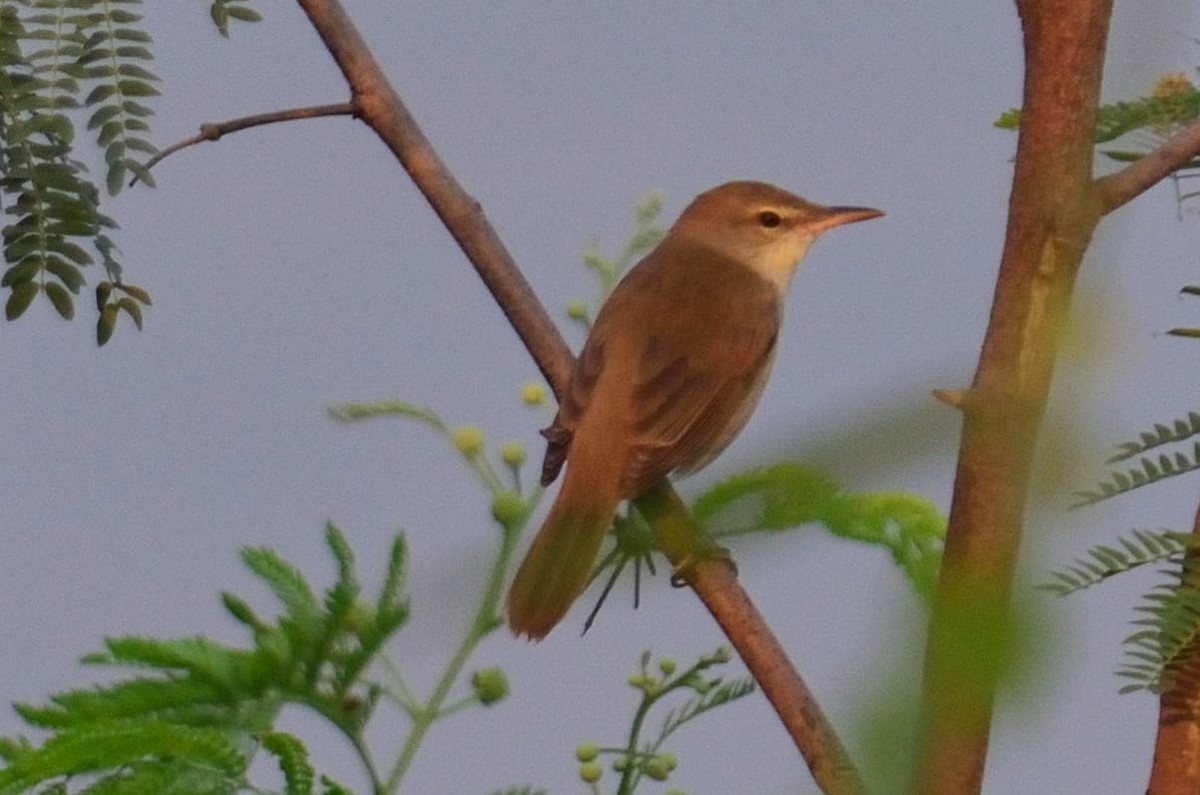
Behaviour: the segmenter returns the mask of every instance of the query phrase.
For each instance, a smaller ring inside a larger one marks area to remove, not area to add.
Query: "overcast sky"
[[[436,407],[450,423],[479,423],[492,441],[525,440],[537,466],[544,415],[521,407],[518,387],[538,373],[466,262],[390,155],[360,122],[331,118],[249,131],[175,156],[156,169],[159,188],[129,190],[112,202],[129,279],[154,295],[143,333],[124,322],[109,345],[97,351],[89,303],[67,324],[43,301],[3,331],[0,464],[7,552],[0,564],[3,699],[29,701],[93,679],[76,661],[109,634],[209,635],[245,642],[217,601],[222,588],[271,604],[238,565],[239,546],[269,544],[321,582],[331,574],[320,530],[331,519],[349,534],[366,578],[378,577],[390,534],[402,528],[410,538],[413,617],[394,653],[423,692],[443,665],[472,607],[495,536],[486,499],[458,458],[426,428],[398,421],[346,427],[331,422],[324,408],[342,402],[395,397]],[[476,198],[557,319],[569,299],[594,295],[578,255],[591,239],[610,252],[624,241],[634,203],[652,188],[665,191],[667,221],[697,192],[732,178],[766,179],[819,202],[882,207],[887,218],[835,231],[817,245],[792,285],[773,379],[752,422],[719,462],[680,485],[687,495],[749,465],[792,458],[827,467],[853,490],[915,490],[948,509],[959,418],[928,391],[968,385],[983,334],[1000,250],[1015,137],[991,122],[1020,99],[1020,33],[1009,2],[622,4],[360,2],[346,3],[398,90],[458,178]],[[1071,352],[1058,371],[1021,581],[1135,527],[1190,527],[1196,480],[1184,478],[1093,509],[1065,513],[1069,491],[1093,485],[1111,445],[1197,407],[1194,344],[1160,335],[1168,327],[1200,323],[1200,305],[1176,299],[1177,288],[1196,281],[1197,216],[1178,221],[1170,185],[1156,189],[1102,224],[1081,276]],[[577,636],[590,599],[536,647],[499,632],[482,646],[472,667],[503,665],[514,687],[507,702],[437,724],[410,775],[408,792],[480,792],[529,783],[557,792],[580,792],[572,748],[584,739],[614,745],[625,735],[636,697],[623,683],[644,647],[688,662],[724,640],[698,602],[658,577],[634,614],[622,588],[584,639]],[[1148,769],[1157,704],[1147,695],[1117,697],[1116,669],[1134,601],[1154,580],[1131,575],[1052,607],[1035,635],[1052,661],[999,707],[985,792],[1141,792]],[[919,675],[921,604],[883,552],[834,541],[814,529],[735,545],[743,581],[856,755],[864,754],[864,709]],[[294,4],[262,3],[268,21],[220,40],[200,3],[146,3],[163,83],[154,139],[163,145],[193,133],[200,123],[297,105],[344,101],[343,80]],[[686,728],[671,746],[681,761],[670,783],[694,793],[817,791],[765,699],[757,695]],[[1156,76],[1200,63],[1200,22],[1192,3],[1116,4],[1104,97],[1113,100],[1147,93]],[[316,735],[317,765],[358,785],[356,762],[332,735]],[[374,737],[383,760],[403,727],[385,723]],[[16,716],[0,712],[0,733],[20,730]]]

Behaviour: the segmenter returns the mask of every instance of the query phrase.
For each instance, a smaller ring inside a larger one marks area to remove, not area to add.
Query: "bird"
[[[553,423],[541,433],[548,440],[540,482],[548,487],[566,465],[562,487],[517,571],[505,601],[508,623],[514,634],[540,641],[557,625],[586,586],[605,535],[622,500],[637,498],[671,473],[689,474],[702,469],[724,450],[747,422],[761,395],[772,367],[785,295],[800,260],[817,237],[833,227],[878,217],[884,213],[867,207],[821,206],[765,182],[734,180],[701,193],[685,209],[656,247],[626,273],[599,311],[572,369]]]

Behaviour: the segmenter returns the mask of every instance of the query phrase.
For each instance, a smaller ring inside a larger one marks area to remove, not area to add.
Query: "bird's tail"
[[[594,483],[573,481],[570,463],[563,487],[518,570],[507,597],[508,620],[513,633],[539,641],[559,622],[586,585],[605,533],[609,527],[619,501],[617,497],[597,493]]]

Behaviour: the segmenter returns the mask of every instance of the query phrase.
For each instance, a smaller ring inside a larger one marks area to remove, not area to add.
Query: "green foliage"
[[[668,658],[659,659],[656,671],[650,669],[651,656],[648,651],[641,655],[639,670],[628,677],[628,684],[642,694],[633,718],[628,738],[623,747],[601,747],[587,742],[575,749],[582,779],[594,787],[602,773],[597,760],[601,756],[613,757],[613,769],[620,774],[619,795],[629,795],[645,777],[659,782],[667,780],[677,764],[675,756],[663,750],[665,742],[686,724],[715,709],[749,695],[756,689],[752,680],[742,679],[728,681],[707,675],[708,669],[727,663],[731,658],[730,650],[723,647],[711,654],[705,655],[687,669],[677,673],[674,661]],[[681,705],[668,711],[663,718],[661,727],[654,739],[644,740],[642,735],[650,710],[672,694],[690,691],[694,694]]]
[[[1089,550],[1084,558],[1078,559],[1071,565],[1051,573],[1052,581],[1042,584],[1040,588],[1062,596],[1093,586],[1114,575],[1149,564],[1162,562],[1181,563],[1185,552],[1200,543],[1194,536],[1170,531],[1146,531],[1134,530],[1131,538],[1122,537],[1117,540],[1120,549],[1107,545],[1098,545]]]
[[[75,299],[85,282],[81,269],[95,261],[94,250],[112,283],[121,285],[121,269],[109,233],[117,224],[100,210],[100,191],[88,176],[86,166],[74,157],[75,123],[85,120],[105,158],[107,192],[116,195],[130,172],[152,185],[152,178],[135,156],[155,153],[146,136],[152,111],[143,101],[157,95],[157,76],[145,66],[152,58],[150,36],[142,29],[136,1],[28,0],[0,4],[0,191],[6,198],[4,212],[14,219],[2,231],[6,266],[0,285],[11,289],[4,310],[9,321],[21,317],[38,294],[44,294],[55,311],[66,320],[75,317]],[[141,327],[140,303],[124,295],[106,315],[103,304],[97,338],[102,345],[112,333],[117,311],[126,311]],[[148,305],[146,292],[128,285],[132,295]]]
[[[257,22],[262,20],[261,14],[252,8],[249,0],[214,0],[210,8],[210,15],[213,21],[221,35],[228,38],[229,34],[229,26],[231,21],[248,22]]]
[[[1191,458],[1185,453],[1177,451],[1170,455],[1164,452],[1158,456],[1157,461],[1148,457],[1141,457],[1137,466],[1123,471],[1110,472],[1108,479],[1099,483],[1096,489],[1087,491],[1075,492],[1079,499],[1069,507],[1076,508],[1093,504],[1152,483],[1200,469],[1200,441],[1193,445]]]
[[[1128,102],[1120,102],[1099,106],[1094,139],[1096,143],[1108,143],[1130,132],[1146,129],[1161,131],[1189,122],[1200,115],[1200,89],[1189,86],[1181,90],[1158,94]],[[1021,110],[1014,108],[1006,111],[995,121],[995,127],[1014,130],[1020,127]],[[1118,155],[1117,159],[1126,159]]]
[[[135,637],[109,638],[104,652],[84,657],[86,663],[147,672],[109,685],[57,693],[46,706],[15,705],[18,712],[29,725],[51,732],[40,748],[19,737],[0,743],[0,752],[9,764],[0,773],[0,793],[18,793],[45,782],[80,785],[86,793],[231,793],[249,786],[245,778],[257,741],[279,760],[288,795],[313,793],[315,776],[301,741],[270,729],[284,704],[299,704],[316,711],[357,743],[380,694],[380,686],[361,677],[384,643],[406,620],[409,606],[402,593],[405,550],[401,536],[393,542],[385,581],[372,606],[362,602],[352,554],[341,531],[329,524],[325,538],[338,569],[337,579],[320,600],[301,573],[269,549],[245,549],[242,562],[272,590],[283,610],[275,623],[263,622],[242,598],[226,593],[222,600],[233,617],[252,631],[254,645],[240,649],[200,637],[166,640]],[[325,781],[323,793],[342,792],[338,784]],[[86,773],[94,777],[80,782],[70,777]]]
[[[1193,339],[1200,338],[1200,328],[1192,327],[1177,327],[1170,329],[1166,332],[1168,335]],[[1180,289],[1180,294],[1190,297],[1196,297],[1200,296],[1200,286],[1194,285],[1187,285]],[[1193,193],[1180,197],[1181,201],[1186,198],[1192,198],[1197,194]]]
[[[284,776],[286,786],[285,795],[309,795],[313,794],[314,772],[309,760],[307,751],[301,742],[294,736],[284,733],[273,732],[263,737],[262,747],[277,757]]]
[[[696,499],[693,508],[695,518],[718,538],[756,532],[785,530],[811,523],[821,524],[835,536],[885,548],[923,596],[929,596],[936,581],[945,531],[946,520],[930,502],[916,495],[896,492],[870,493],[846,493],[837,481],[824,471],[794,463],[783,463],[737,474],[715,485]]]
[[[590,243],[583,252],[583,263],[595,274],[599,289],[595,309],[590,309],[585,302],[577,300],[569,303],[567,315],[569,319],[581,324],[586,328],[590,328],[593,314],[602,305],[625,272],[643,255],[655,247],[665,234],[665,230],[657,223],[664,201],[663,195],[657,191],[646,195],[634,209],[634,228],[622,249],[611,258],[602,256],[597,242]]]
[[[1124,639],[1125,660],[1117,674],[1129,681],[1121,690],[1122,694],[1142,690],[1162,694],[1183,677],[1194,681],[1200,674],[1200,570],[1195,551],[1200,545],[1200,536],[1168,531],[1134,531],[1131,538],[1118,538],[1119,549],[1111,545],[1094,547],[1075,563],[1051,574],[1053,580],[1041,587],[1062,596],[1087,588],[1115,575],[1150,564],[1168,564],[1166,571],[1176,572],[1168,581],[1157,584],[1135,608],[1137,631]],[[1094,490],[1077,493],[1080,498],[1072,507],[1089,505],[1164,479],[1200,469],[1200,442],[1192,442],[1192,457],[1180,451],[1160,453],[1156,461],[1145,455],[1164,446],[1183,443],[1200,434],[1200,414],[1190,411],[1186,418],[1155,424],[1152,430],[1140,433],[1138,439],[1120,444],[1117,452],[1105,462],[1111,464],[1142,455],[1136,468],[1113,473]]]
[[[1157,694],[1163,693],[1179,678],[1194,680],[1200,673],[1200,592],[1196,586],[1199,562],[1194,559],[1185,559],[1182,565],[1184,585],[1177,581],[1160,583],[1142,597],[1142,602],[1134,608],[1140,617],[1131,622],[1139,629],[1124,639],[1125,660],[1117,675],[1130,681],[1119,692],[1126,693],[1144,690]]]

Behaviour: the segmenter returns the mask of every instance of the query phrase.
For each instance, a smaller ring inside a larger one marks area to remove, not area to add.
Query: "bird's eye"
[[[782,220],[779,214],[773,211],[765,210],[758,214],[758,220],[761,225],[766,228],[773,228],[777,227],[781,224]]]

